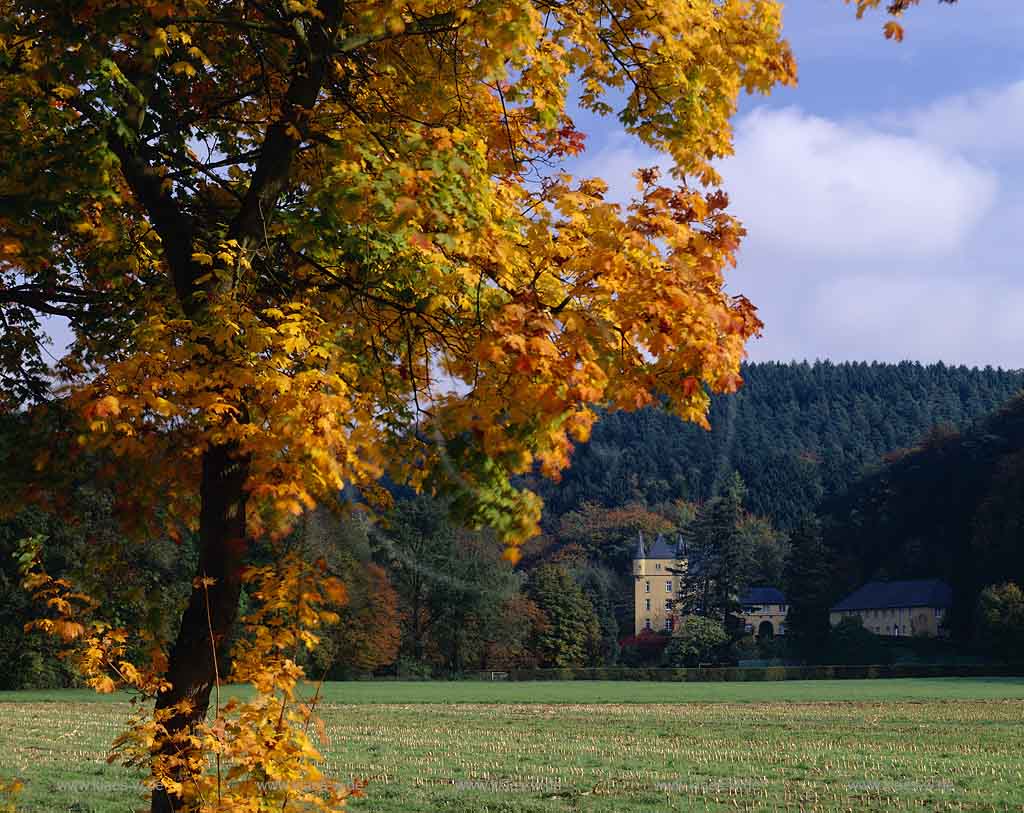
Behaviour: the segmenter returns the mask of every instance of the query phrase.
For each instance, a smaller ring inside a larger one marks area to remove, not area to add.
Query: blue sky
[[[785,30],[799,63],[800,85],[766,97],[744,97],[736,121],[736,156],[722,163],[725,186],[749,232],[728,288],[752,298],[766,324],[764,336],[749,346],[752,359],[914,360],[1024,368],[1024,48],[1024,1],[982,0],[950,6],[928,0],[905,16],[906,40],[899,44],[883,39],[880,13],[858,21],[842,0],[792,0],[785,8]],[[654,162],[610,121],[587,121],[588,155],[576,171],[607,178],[616,197],[629,194],[631,169]]]
[[[840,0],[791,0],[785,7],[785,31],[799,63],[800,86],[743,99],[735,122],[737,155],[721,164],[733,209],[749,230],[728,289],[746,295],[759,307],[766,331],[749,346],[751,359],[914,360],[1024,368],[1024,0],[976,0],[951,6],[928,0],[905,16],[906,39],[899,44],[883,39],[881,13],[856,21],[853,10]],[[624,135],[614,119],[579,118],[588,136],[588,153],[571,168],[576,174],[604,176],[614,196],[624,200],[633,189],[632,170],[658,161]],[[58,354],[68,335],[55,319],[50,324]]]

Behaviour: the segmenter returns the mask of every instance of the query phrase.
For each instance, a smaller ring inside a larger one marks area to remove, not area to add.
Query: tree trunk
[[[204,453],[200,491],[201,502],[199,538],[200,554],[196,578],[209,577],[215,582],[207,588],[197,581],[192,590],[177,637],[170,653],[167,677],[172,687],[157,697],[156,710],[169,708],[186,698],[192,701],[192,710],[186,714],[176,714],[165,724],[171,735],[188,729],[206,717],[211,691],[218,678],[224,680],[218,663],[223,663],[223,644],[228,639],[236,619],[241,585],[240,574],[245,552],[245,493],[243,489],[248,473],[248,460],[237,455],[233,446],[212,446]],[[183,810],[180,800],[160,788],[152,794],[151,813],[176,813]],[[187,777],[177,776],[178,781],[187,781]],[[174,747],[164,746],[172,754]]]

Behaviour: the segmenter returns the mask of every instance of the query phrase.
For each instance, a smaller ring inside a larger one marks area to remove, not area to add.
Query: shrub
[[[1018,585],[1012,582],[1002,584],[986,587],[979,596],[976,618],[976,635],[980,646],[990,655],[1005,660],[1024,660],[1024,593]]]
[[[827,639],[823,662],[830,664],[845,665],[888,663],[891,659],[891,654],[877,636],[863,627],[862,621],[859,616],[851,616],[844,619],[831,630]]]
[[[683,619],[665,650],[663,657],[664,664],[672,667],[689,666],[697,666],[703,662],[713,662],[721,659],[724,649],[728,642],[729,637],[720,621],[696,616],[688,616]]]

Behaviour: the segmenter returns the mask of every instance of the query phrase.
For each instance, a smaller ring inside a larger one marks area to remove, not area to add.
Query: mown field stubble
[[[325,771],[368,780],[367,797],[351,803],[354,811],[503,811],[510,813],[561,811],[787,810],[798,811],[923,810],[1024,811],[1024,681],[902,681],[788,684],[674,685],[640,684],[336,684],[329,687],[322,710],[327,734]],[[124,813],[142,807],[133,773],[106,763],[106,746],[121,728],[128,703],[95,702],[78,693],[52,693],[46,702],[40,695],[0,695],[0,776],[17,775],[26,781],[20,810]],[[471,703],[419,702],[443,688],[456,700],[461,686]],[[523,690],[532,688],[539,698],[557,696],[562,702],[522,702]],[[354,702],[338,702],[350,693]],[[631,694],[638,702],[621,702]]]

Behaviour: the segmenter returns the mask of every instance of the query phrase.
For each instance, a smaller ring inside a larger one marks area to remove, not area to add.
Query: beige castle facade
[[[633,559],[634,593],[634,634],[638,635],[645,631],[672,632],[677,622],[677,615],[672,606],[680,588],[679,573],[686,568],[686,559],[681,544],[670,545],[660,535],[647,550],[642,533]]]
[[[786,618],[789,610],[784,593],[773,587],[752,587],[740,598],[741,610],[740,615],[746,633],[754,635],[759,638],[770,638],[786,635]]]
[[[830,609],[830,623],[834,626],[849,617],[859,617],[865,629],[878,635],[894,637],[912,636],[935,637],[945,634],[943,623],[952,604],[952,591],[946,583],[936,579],[886,582],[870,582],[856,590]]]
[[[634,596],[634,634],[638,635],[645,631],[671,633],[678,624],[680,613],[673,605],[681,589],[680,579],[689,566],[685,546],[681,539],[673,545],[659,535],[648,548],[641,533],[633,558]],[[772,587],[753,587],[740,599],[741,611],[739,616],[746,631],[759,637],[772,637],[785,634],[785,620],[788,609],[785,598],[781,592]]]

